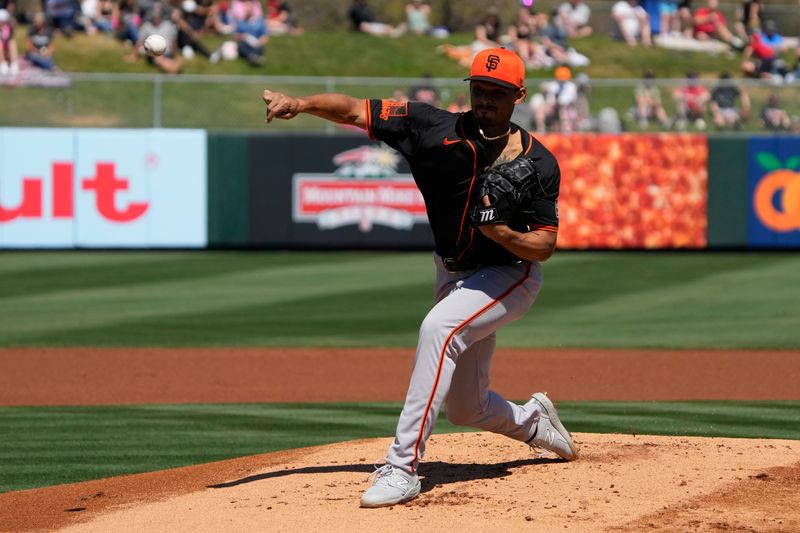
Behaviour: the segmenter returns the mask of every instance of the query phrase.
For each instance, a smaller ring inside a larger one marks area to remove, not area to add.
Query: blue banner
[[[754,137],[749,141],[748,156],[748,178],[750,202],[748,212],[748,244],[757,247],[800,247],[800,137]]]

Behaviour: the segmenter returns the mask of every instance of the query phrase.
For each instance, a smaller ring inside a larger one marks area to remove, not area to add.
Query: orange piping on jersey
[[[479,310],[452,330],[448,336],[441,350],[434,385],[428,401],[422,418],[420,430],[414,448],[414,454],[411,466],[412,471],[417,470],[413,465],[417,462],[419,447],[423,437],[426,420],[436,392],[441,375],[446,350],[455,335],[472,321],[479,316],[490,309],[497,304],[523,283],[530,273],[531,265],[529,262],[526,269],[525,275],[497,298]]]
[[[540,230],[557,233],[559,228],[557,226],[547,225],[532,225],[528,227],[532,230]]]
[[[529,145],[525,151],[523,155],[527,155],[530,151],[533,145],[534,139],[532,135],[528,132],[526,131],[529,137]]]
[[[365,101],[365,112],[366,130],[370,139],[376,140],[372,133],[371,126],[371,112],[370,99],[366,98]]]
[[[461,135],[473,151],[473,173],[469,188],[466,202],[459,229],[458,237],[456,241],[456,246],[460,243],[462,237],[466,215],[468,211],[471,193],[477,174],[477,152],[474,145],[466,136],[463,129],[463,120],[460,125]]]

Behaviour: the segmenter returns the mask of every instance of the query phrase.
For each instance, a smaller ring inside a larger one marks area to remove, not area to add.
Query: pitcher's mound
[[[432,435],[421,470],[422,494],[409,504],[380,509],[360,509],[357,504],[375,460],[384,456],[391,439],[363,440],[307,449],[304,453],[288,454],[277,465],[273,454],[252,457],[252,471],[221,483],[212,472],[226,462],[192,467],[209,469],[207,489],[165,497],[111,508],[67,529],[71,531],[100,532],[185,531],[195,533],[229,531],[363,531],[406,530],[410,527],[428,531],[453,530],[496,531],[645,531],[800,531],[800,506],[797,489],[800,485],[800,445],[799,441],[580,434],[575,436],[581,450],[580,460],[570,463],[533,454],[526,445],[489,433]],[[153,474],[140,475],[143,484]]]

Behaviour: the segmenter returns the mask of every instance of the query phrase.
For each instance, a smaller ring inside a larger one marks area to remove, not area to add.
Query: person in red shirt
[[[748,76],[770,79],[774,75],[786,75],[786,69],[782,61],[780,61],[774,48],[762,41],[760,33],[753,33],[750,37],[750,44],[744,49],[742,68],[743,73]]]
[[[683,131],[686,127],[688,121],[692,121],[697,129],[705,129],[706,125],[704,118],[706,111],[706,105],[710,97],[709,91],[702,85],[698,82],[698,76],[696,72],[688,72],[687,77],[686,84],[675,89],[673,93],[677,115],[676,128]]]
[[[720,40],[729,44],[735,48],[740,49],[743,47],[743,43],[739,38],[735,37],[727,27],[725,18],[723,14],[719,9],[719,0],[707,0],[707,6],[699,8],[695,13],[694,18],[694,37],[699,40],[707,40],[712,38]]]

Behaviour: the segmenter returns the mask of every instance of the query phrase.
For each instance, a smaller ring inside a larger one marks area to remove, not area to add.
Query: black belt
[[[444,258],[443,256],[442,261],[444,267],[447,271],[452,273],[473,270],[480,268],[482,265],[476,262],[467,260],[459,260],[455,258]]]

